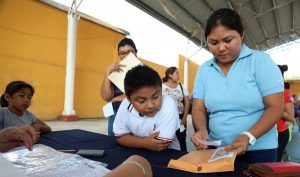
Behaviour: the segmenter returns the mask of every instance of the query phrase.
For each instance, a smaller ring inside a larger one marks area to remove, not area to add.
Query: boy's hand
[[[161,140],[157,139],[157,138],[159,134],[159,132],[156,132],[150,135],[151,136],[146,137],[145,142],[146,142],[146,146],[145,148],[149,150],[156,151],[161,151],[167,149],[168,147],[171,143],[171,141],[165,140]]]

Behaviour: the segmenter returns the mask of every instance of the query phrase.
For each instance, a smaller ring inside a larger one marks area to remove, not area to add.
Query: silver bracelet
[[[134,161],[129,161],[131,160],[123,162],[123,164],[130,163],[130,164],[134,164],[135,165],[141,169],[144,175],[144,177],[146,177],[146,172],[143,166],[140,164]]]

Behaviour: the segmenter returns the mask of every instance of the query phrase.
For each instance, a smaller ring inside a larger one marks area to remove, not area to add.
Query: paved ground
[[[103,134],[107,134],[107,122],[108,122],[106,118],[102,118],[100,119],[81,119],[77,121],[69,122],[64,122],[56,120],[57,121],[45,121],[52,129],[54,131],[62,130],[75,129],[80,129],[94,132]],[[292,131],[292,137],[287,147],[287,151],[288,157],[283,160],[288,160],[300,163],[300,132],[298,128],[294,128]],[[188,117],[187,138],[187,147],[188,151],[194,150],[194,148],[193,144],[189,140],[191,136],[194,132],[192,126],[191,117]]]
[[[63,130],[74,129],[80,129],[89,131],[103,134],[107,134],[107,122],[108,122],[106,118],[100,118],[98,119],[80,119],[77,121],[65,122],[57,120],[51,121],[45,121],[45,123],[51,127],[53,131]]]

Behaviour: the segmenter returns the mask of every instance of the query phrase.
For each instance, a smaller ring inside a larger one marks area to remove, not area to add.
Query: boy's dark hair
[[[5,95],[8,94],[10,96],[24,88],[29,88],[31,91],[33,96],[34,92],[34,88],[29,84],[23,81],[13,81],[11,82],[6,86],[5,93],[1,95],[0,101],[1,105],[1,107],[7,107],[8,105],[8,103],[6,99],[5,100]]]
[[[118,45],[118,52],[121,46],[122,47],[128,45],[132,47],[135,51],[136,54],[138,50],[136,48],[135,44],[132,39],[128,38],[125,38],[121,40]]]
[[[146,87],[153,87],[157,86],[162,87],[162,82],[158,73],[153,69],[148,66],[144,65],[139,65],[132,68],[132,69],[128,71],[125,77],[124,83],[125,93],[128,98],[136,91],[141,88]]]
[[[177,68],[173,66],[174,67],[170,67],[165,71],[165,75],[162,79],[163,82],[167,82],[169,78],[169,74],[173,74],[177,69]]]
[[[233,10],[231,9],[226,8],[222,8],[212,13],[210,17],[207,20],[205,30],[205,37],[207,40],[207,37],[215,27],[221,25],[229,29],[237,31],[240,35],[241,36],[243,35],[244,31],[244,29],[242,21],[239,14]]]

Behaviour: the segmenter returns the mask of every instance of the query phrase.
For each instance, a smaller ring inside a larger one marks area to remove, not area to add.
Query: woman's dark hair
[[[10,96],[24,88],[29,88],[31,91],[33,96],[34,92],[34,88],[29,84],[23,81],[13,81],[11,82],[6,86],[5,93],[1,95],[0,101],[1,103],[1,107],[7,107],[8,105],[8,103],[6,99],[5,100],[5,95],[8,94]]]
[[[125,93],[128,98],[136,91],[144,87],[153,87],[157,86],[161,88],[162,86],[162,82],[158,73],[153,69],[148,66],[144,65],[139,65],[132,68],[132,69],[128,71],[125,77],[124,83]]]
[[[277,65],[279,68],[282,74],[282,76],[284,76],[284,72],[287,71],[288,71],[288,66],[286,65]]]
[[[118,52],[121,46],[122,47],[123,47],[127,45],[131,46],[135,51],[136,54],[138,50],[136,48],[135,44],[132,39],[128,38],[125,38],[121,40],[118,45]]]
[[[212,13],[210,17],[207,20],[207,21],[205,29],[205,37],[207,40],[207,36],[210,34],[213,29],[220,25],[221,25],[229,29],[237,31],[240,35],[241,36],[242,36],[244,32],[244,28],[239,14],[238,13],[231,9],[226,8],[222,8]]]
[[[162,79],[163,82],[167,82],[170,77],[169,78],[170,73],[171,75],[177,70],[179,70],[175,67],[171,67],[167,68],[167,70],[165,71],[165,75]]]

